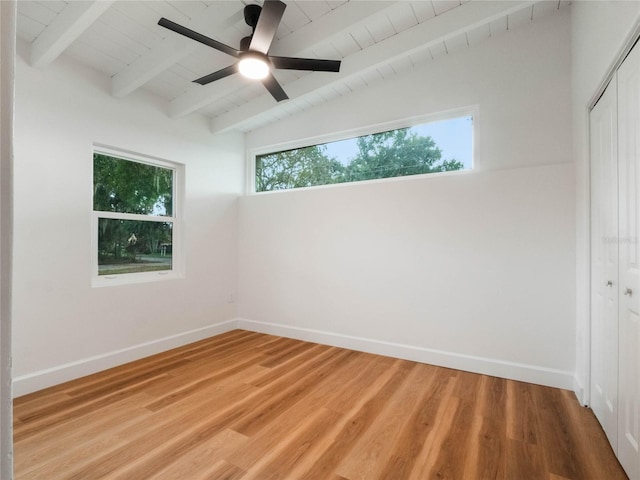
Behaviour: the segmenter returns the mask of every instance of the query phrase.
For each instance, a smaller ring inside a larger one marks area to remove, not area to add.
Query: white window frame
[[[125,160],[168,169],[172,171],[172,216],[159,216],[100,211],[93,210],[93,159],[92,163],[92,182],[91,209],[92,213],[91,230],[91,281],[92,287],[112,286],[178,279],[184,277],[184,263],[182,231],[182,197],[184,177],[184,165],[159,158],[94,144],[92,150],[92,160],[94,152]],[[155,222],[160,223],[172,223],[172,262],[170,270],[102,275],[98,275],[98,222],[100,218]]]
[[[401,181],[409,179],[447,175],[455,175],[468,174],[476,170],[478,162],[477,135],[477,124],[479,116],[479,105],[472,105],[440,112],[421,115],[382,123],[374,124],[340,132],[327,134],[247,149],[246,166],[247,175],[246,182],[246,190],[249,195],[278,194],[277,193],[319,188],[339,188],[356,184],[395,181]],[[256,157],[262,155],[346,140],[369,135],[452,119],[459,118],[466,116],[472,116],[472,154],[471,165],[468,169],[393,177],[312,186],[261,192],[256,192]]]

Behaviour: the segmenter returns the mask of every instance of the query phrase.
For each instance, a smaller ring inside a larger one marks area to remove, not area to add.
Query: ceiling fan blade
[[[255,28],[249,48],[251,50],[257,51],[264,54],[267,54],[274,38],[278,27],[286,7],[284,3],[278,0],[265,0]]]
[[[340,69],[341,61],[337,60],[310,59],[306,58],[282,57],[270,56],[269,58],[276,69],[277,68],[281,69],[302,70],[315,71],[338,72]]]
[[[159,20],[158,25],[162,26],[177,33],[227,54],[235,57],[239,57],[239,51],[227,45],[192,30],[176,23],[163,17]]]
[[[269,74],[265,79],[261,80],[263,84],[275,99],[275,100],[279,102],[285,100],[289,98],[278,82],[272,74]]]
[[[198,83],[201,85],[205,85],[212,82],[223,78],[233,74],[238,71],[237,67],[237,63],[232,65],[231,65],[215,72],[204,76],[200,78],[193,81],[194,83]]]

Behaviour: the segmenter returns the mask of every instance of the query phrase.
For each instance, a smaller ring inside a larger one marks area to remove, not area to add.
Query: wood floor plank
[[[526,478],[532,480],[547,480],[549,476],[542,450],[538,445],[507,438],[506,452],[505,479],[511,479]]]
[[[572,392],[252,332],[236,330],[19,398],[14,403],[15,480],[369,480],[484,479],[622,480],[626,478],[591,410],[579,406]]]
[[[329,357],[321,358],[309,365],[309,373],[305,375],[302,381],[297,382],[292,388],[285,389],[279,394],[272,397],[255,409],[251,414],[232,424],[231,428],[238,432],[248,436],[254,435],[269,423],[288,410],[293,405],[297,403],[310,393],[311,389],[317,385],[343,363],[349,363],[357,352],[345,351],[340,351]]]
[[[443,387],[441,399],[436,406],[437,408],[435,416],[426,436],[419,452],[406,476],[409,480],[420,480],[434,477],[433,471],[443,439],[451,427],[454,418],[457,411],[460,400],[452,395],[457,379],[448,375]],[[424,413],[428,414],[432,412],[429,409]]]
[[[101,407],[123,400],[142,391],[150,385],[164,381],[167,377],[164,373],[159,375],[147,378],[127,387],[112,393],[106,393],[100,397],[92,397],[90,402],[84,402],[80,404],[72,403],[65,404],[61,410],[48,410],[46,415],[40,410],[30,418],[29,422],[24,421],[20,424],[14,426],[14,442],[27,438],[40,432],[45,428],[51,428],[77,418],[85,417]]]
[[[48,406],[53,403],[60,403],[68,400],[70,397],[64,390],[46,395],[42,395],[41,397],[31,396],[29,401],[24,401],[20,402],[19,398],[14,400],[14,419],[18,421],[22,422],[21,418],[27,416],[28,412],[39,410]]]
[[[485,384],[486,382],[486,376],[477,375],[473,385],[475,392],[475,397],[472,401],[470,396],[465,397],[465,400],[473,403],[473,417],[469,429],[466,449],[464,471],[465,478],[471,478],[477,474],[477,468],[480,463],[481,445],[480,439],[482,427],[485,417],[482,415],[486,410],[485,404],[487,400]],[[470,382],[471,379],[466,375],[457,374],[457,381],[464,383]],[[504,416],[508,419],[509,412],[507,411]]]
[[[442,419],[443,413],[452,390],[451,374],[449,370],[436,367],[432,367],[428,377],[422,381],[425,382],[421,399],[416,403],[416,407],[408,417],[404,428],[394,444],[390,446],[390,456],[379,477],[387,479],[400,478],[408,478],[420,459],[429,454],[429,445],[433,443],[434,439],[433,433],[439,419]],[[427,452],[423,454],[425,447]]]
[[[245,477],[245,472],[233,465],[223,460],[214,466],[205,476],[201,477],[204,480],[238,480]],[[175,477],[168,477],[167,480],[170,478],[177,478]]]
[[[279,384],[273,385],[265,390],[246,397],[242,401],[235,404],[233,410],[222,410],[202,418],[197,426],[180,434],[173,434],[167,437],[167,432],[162,432],[161,436],[154,437],[153,447],[154,455],[145,465],[138,470],[130,472],[125,478],[144,478],[166,467],[171,461],[171,456],[183,455],[195,448],[209,437],[239,422],[251,431],[266,418],[279,414],[273,409],[277,404],[286,401],[287,397],[291,392],[295,396],[299,394],[300,385],[305,382],[307,376],[314,372],[316,366],[321,368],[320,376],[325,374],[324,368],[329,370],[352,352],[348,351],[332,348],[300,368],[283,376],[283,380],[293,378],[294,374],[303,371],[304,375],[300,376],[286,387]],[[184,426],[179,422],[171,425],[172,429],[177,428],[184,430]],[[240,430],[237,426],[233,428],[240,433],[247,433]],[[125,455],[131,455],[132,451],[126,450]],[[259,408],[261,413],[255,413]]]
[[[372,387],[381,386],[386,377],[388,371],[394,367],[395,363],[395,359],[388,357],[376,357],[368,368],[362,370],[354,373],[356,382],[351,388],[340,389],[339,394],[327,399],[325,407],[340,413],[348,414],[353,411],[355,405],[362,403],[367,400]],[[358,391],[358,395],[353,394]]]
[[[227,478],[223,475],[232,475],[228,478],[237,478],[238,473],[245,474],[243,470],[229,463],[225,460],[232,452],[246,444],[248,438],[231,430],[227,429],[206,440],[197,448],[183,456],[174,456],[174,461],[163,470],[145,477],[145,480],[166,480],[208,478],[215,474],[219,475],[223,478]],[[119,474],[127,478],[134,478],[125,470]],[[142,457],[136,462],[138,465],[145,462],[146,458]],[[132,465],[132,469],[137,465]]]
[[[283,373],[297,368],[316,356],[325,352],[329,351],[331,347],[311,344],[311,348],[292,358],[274,367],[269,368],[266,372],[253,378],[250,382],[253,385],[257,387],[265,387],[269,385],[273,382],[281,379]]]
[[[506,386],[507,382],[503,379],[483,375],[481,378],[482,387],[484,390],[483,394],[485,399],[484,404],[484,410],[482,413],[483,416],[504,422],[505,418],[506,405],[507,401],[506,394]]]
[[[250,441],[245,444],[243,448],[238,449],[228,458],[232,463],[246,470],[256,471],[258,462],[266,463],[270,461],[280,462],[275,457],[288,445],[283,439],[294,441],[292,434],[300,425],[311,420],[317,412],[322,411],[330,400],[341,395],[346,391],[359,387],[360,375],[353,372],[366,371],[373,359],[365,354],[358,354],[348,368],[340,368],[335,375],[326,380],[320,389],[313,390],[312,394],[287,411],[286,415],[273,422],[251,437]],[[340,418],[339,414],[332,418]]]
[[[506,415],[507,419],[507,438],[531,444],[537,444],[539,435],[539,426],[533,394],[534,386],[523,382],[518,382],[511,380],[506,380],[507,394]]]
[[[201,422],[207,422],[213,417],[217,419],[223,415],[217,411],[224,412],[255,391],[254,387],[246,385],[242,388],[226,388],[210,389],[200,403],[192,403],[192,399],[181,408],[177,408],[173,415],[167,415],[163,412],[156,412],[149,422],[136,424],[135,430],[126,432],[122,435],[129,441],[114,444],[97,455],[89,462],[71,470],[65,480],[89,480],[105,478],[116,478],[118,472],[129,469],[132,463],[146,454],[202,429]],[[165,457],[160,466],[155,454],[143,469],[152,474],[172,463],[172,457]],[[225,428],[224,427],[206,432],[210,435],[196,436],[190,442],[194,447]],[[134,477],[127,475],[123,478],[145,478],[145,476]],[[184,452],[175,452],[176,456]]]
[[[468,401],[459,400],[451,424],[444,435],[438,445],[438,451],[433,453],[436,459],[431,471],[431,477],[453,479],[464,478],[465,470],[466,458],[470,451],[471,442],[478,441],[470,436],[471,431],[473,427],[474,415],[474,406],[472,402]],[[487,477],[476,477],[479,478],[496,478],[489,476]]]
[[[415,408],[423,394],[424,390],[430,386],[432,377],[428,374],[433,368],[427,365],[418,364],[409,375],[404,383],[394,392],[392,397],[376,419],[372,421],[369,428],[356,444],[348,457],[344,459],[337,470],[337,473],[352,480],[379,478],[392,453],[388,446],[395,444],[402,431],[406,427],[405,422]]]
[[[59,458],[63,455],[68,453],[74,445],[87,445],[97,439],[96,432],[105,433],[113,433],[116,429],[120,429],[131,420],[137,421],[151,414],[141,406],[147,400],[144,392],[95,411],[94,415],[98,417],[91,422],[87,422],[86,418],[78,418],[53,428],[48,428],[20,442],[21,448],[15,450],[14,461],[15,468],[19,471],[29,471],[45,465],[52,458]],[[65,438],[64,442],[56,441],[61,438]]]
[[[272,368],[281,364],[312,348],[313,344],[304,343],[300,344],[294,344],[288,348],[284,349],[280,352],[276,354],[271,355],[268,359],[260,363],[260,365],[265,367]]]
[[[332,443],[300,478],[304,480],[311,480],[325,477],[336,472],[337,468],[343,459],[345,455],[349,455],[357,440],[363,435],[380,412],[383,405],[392,397],[394,392],[405,382],[415,364],[404,361],[399,361],[397,370],[372,398],[349,417],[338,433],[334,438]]]
[[[261,356],[254,356],[248,360],[230,365],[228,368],[197,376],[192,380],[181,378],[182,381],[180,386],[174,389],[169,393],[146,405],[149,410],[158,411],[168,407],[182,400],[191,395],[201,391],[209,386],[213,386],[224,380],[253,366]]]
[[[282,480],[299,477],[293,473],[296,469],[306,465],[305,459],[309,458],[309,452],[340,422],[342,415],[322,407],[316,414],[311,415],[292,430],[285,441],[269,455],[262,458],[250,468],[245,480]]]
[[[483,417],[482,424],[479,437],[477,439],[479,446],[478,453],[479,451],[475,472],[479,478],[506,479],[506,444],[507,440],[506,433],[506,425],[504,419],[488,417]]]
[[[73,437],[63,442],[55,442],[51,444],[52,448],[42,451],[39,457],[32,462],[27,459],[26,463],[15,464],[15,468],[20,473],[19,478],[38,480],[43,479],[66,479],[71,471],[90,462],[118,444],[121,432],[127,433],[134,429],[149,428],[156,420],[149,422],[151,413],[145,410],[140,411],[132,410],[140,414],[134,416],[130,416],[119,423],[111,425],[103,430],[93,428],[74,443]],[[51,458],[55,458],[55,462],[51,462]]]
[[[295,462],[290,461],[288,449],[278,449],[275,455],[270,455],[269,461],[263,461],[257,466],[252,467],[250,471],[250,478],[261,479],[265,475],[278,476],[286,473],[289,478],[299,478],[315,464],[318,457],[332,446],[340,433],[349,423],[355,414],[376,395],[397,371],[399,362],[387,359],[379,362],[374,359],[375,366],[383,366],[382,370],[376,370],[378,374],[374,381],[369,381],[358,389],[360,393],[357,398],[352,398],[352,409],[343,414],[335,409],[325,408],[335,414],[332,421],[326,421],[321,430],[308,432],[304,431],[301,438],[293,437],[286,438],[289,443],[303,445],[304,449],[298,449]],[[357,386],[365,375],[359,375],[353,384]],[[326,405],[331,405],[331,395],[327,400]],[[287,464],[287,471],[283,471],[283,464]]]
[[[546,445],[555,445],[555,448],[548,448],[544,450],[547,464],[550,473],[571,479],[578,478],[587,478],[590,474],[585,467],[586,459],[580,459],[578,448],[579,442],[579,434],[573,427],[569,413],[566,409],[560,391],[549,387],[541,387],[536,389],[535,394],[536,411],[540,422],[541,436]]]
[[[478,454],[475,471],[472,473],[479,478],[490,478],[501,479],[505,478],[506,460],[507,414],[506,381],[495,377],[482,376],[480,384],[483,400],[482,404],[483,408],[479,411],[482,417],[482,422],[479,435],[475,440],[478,447]]]

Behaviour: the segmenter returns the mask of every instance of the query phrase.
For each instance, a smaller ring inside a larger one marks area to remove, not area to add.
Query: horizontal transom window
[[[255,155],[255,192],[261,192],[398,177],[471,169],[473,145],[473,114],[467,114],[451,118],[319,144]]]

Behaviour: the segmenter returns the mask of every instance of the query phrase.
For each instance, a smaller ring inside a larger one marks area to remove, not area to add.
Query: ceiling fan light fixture
[[[281,0],[263,0],[262,5],[252,4],[246,5],[244,11],[245,22],[252,28],[252,34],[241,39],[239,50],[183,26],[163,17],[158,21],[159,25],[181,35],[226,54],[238,60],[233,64],[194,80],[198,84],[205,85],[237,73],[246,78],[259,80],[278,103],[289,98],[275,77],[271,74],[271,70],[276,69],[327,72],[340,72],[341,60],[330,60],[274,56],[268,55],[274,40],[285,10],[286,6]]]
[[[247,78],[252,79],[263,79],[267,77],[270,71],[270,66],[266,58],[253,52],[248,52],[242,56],[238,64],[238,69],[241,74]]]

